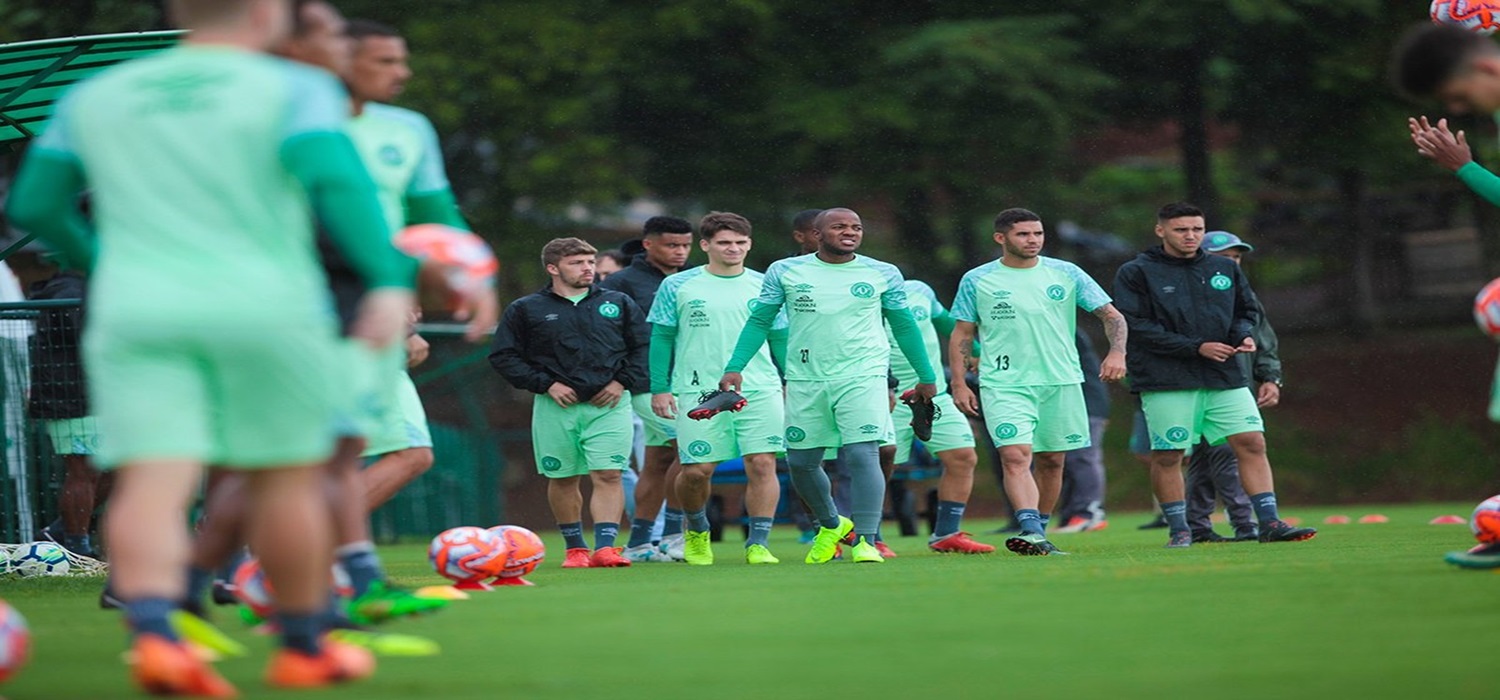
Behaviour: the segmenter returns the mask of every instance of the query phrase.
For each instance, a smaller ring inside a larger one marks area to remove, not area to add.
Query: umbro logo
[[[550,313],[545,315],[544,320],[547,321],[554,321],[558,319],[559,315],[554,313]]]
[[[1070,444],[1080,444],[1083,440],[1083,436],[1075,433],[1076,434],[1070,434],[1065,437],[1065,440]]]
[[[1174,293],[1176,290],[1175,286],[1168,285],[1161,288],[1163,293]]]
[[[799,283],[791,286],[791,291],[798,293],[804,294],[812,292],[814,288],[813,285],[806,283]]]

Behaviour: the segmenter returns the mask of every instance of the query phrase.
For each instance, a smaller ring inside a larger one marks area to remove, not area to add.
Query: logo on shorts
[[[786,430],[786,440],[789,442],[800,442],[806,439],[806,434],[804,430],[795,426],[789,426]]]
[[[601,316],[612,319],[618,317],[621,312],[620,307],[612,302],[605,302],[598,307],[598,310]]]
[[[1079,444],[1083,442],[1083,436],[1075,433],[1076,434],[1070,434],[1065,437],[1065,440],[1070,444]]]
[[[1183,427],[1178,426],[1170,428],[1166,432],[1166,439],[1174,443],[1178,443],[1186,441],[1189,437],[1189,433],[1187,429]]]
[[[914,318],[919,321],[927,320],[930,316],[930,312],[928,308],[924,306],[917,306],[912,308],[912,313]]]
[[[767,444],[775,446],[780,446],[784,444],[784,439],[780,436],[767,436],[766,440]]]
[[[853,296],[866,299],[871,298],[875,295],[875,289],[873,285],[864,282],[860,282],[851,286],[850,292]]]
[[[558,470],[562,467],[562,463],[557,457],[547,456],[541,460],[541,467],[544,472],[554,472]]]
[[[1010,439],[1016,437],[1019,431],[1016,425],[1011,423],[1002,423],[997,426],[995,430],[996,437],[1000,439]]]
[[[754,312],[757,306],[758,300],[757,298],[752,298],[747,301],[747,307],[750,311]]]
[[[1217,273],[1210,279],[1209,284],[1213,289],[1222,291],[1230,289],[1233,283],[1230,277],[1221,273]]]
[[[1262,422],[1262,418],[1257,415],[1249,415],[1245,417],[1245,419],[1247,424],[1252,425],[1260,425]]]
[[[378,155],[381,162],[390,166],[399,166],[404,162],[404,157],[399,148],[393,145],[386,145],[379,150]]]
[[[882,430],[880,427],[873,424],[865,424],[858,429],[862,434],[869,435],[873,435],[878,433]]]
[[[1056,301],[1060,301],[1066,299],[1066,290],[1060,285],[1053,284],[1046,289],[1046,294],[1048,298]]]
[[[609,459],[614,464],[623,466],[628,464],[629,458],[625,455],[616,454],[611,456]]]
[[[696,440],[688,445],[688,452],[691,456],[698,457],[704,457],[711,453],[712,449],[711,445],[707,442],[702,440]]]

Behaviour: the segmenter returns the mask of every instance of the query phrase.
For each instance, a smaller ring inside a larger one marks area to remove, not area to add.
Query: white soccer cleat
[[[664,537],[660,543],[659,549],[663,553],[672,561],[677,562],[682,562],[686,561],[685,552],[685,536],[680,533],[673,535]]]
[[[621,551],[622,556],[634,563],[669,563],[675,561],[655,545],[648,543],[632,547],[627,547]]]

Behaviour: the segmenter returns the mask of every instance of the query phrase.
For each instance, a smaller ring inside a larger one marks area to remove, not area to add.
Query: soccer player
[[[1257,351],[1251,332],[1262,314],[1246,278],[1235,261],[1201,251],[1205,230],[1203,212],[1190,204],[1172,203],[1158,210],[1156,232],[1163,244],[1145,251],[1117,270],[1114,295],[1130,326],[1129,365],[1132,392],[1139,392],[1151,439],[1151,473],[1154,490],[1170,528],[1169,548],[1187,548],[1193,543],[1187,522],[1182,467],[1184,451],[1205,437],[1212,445],[1228,441],[1239,463],[1240,477],[1259,524],[1260,542],[1301,541],[1315,536],[1315,529],[1294,527],[1279,518],[1261,416],[1240,365],[1231,361],[1237,353]]]
[[[936,415],[931,421],[929,438],[923,443],[943,464],[943,473],[938,486],[938,510],[934,530],[929,540],[929,547],[936,552],[973,554],[994,552],[994,546],[975,541],[959,527],[973,486],[974,470],[977,464],[974,435],[965,416],[959,412],[948,392],[948,382],[944,372],[936,372],[937,393],[932,402]],[[934,369],[942,366],[940,335],[950,335],[956,323],[928,284],[908,278],[903,285],[909,307],[921,334],[927,358]],[[896,405],[892,415],[895,433],[893,463],[902,465],[910,460],[915,431],[912,425],[914,407],[904,401]],[[896,389],[898,396],[914,389],[919,380],[916,370],[903,354],[891,329],[887,328],[890,351],[890,368],[898,383]]]
[[[1007,548],[1020,555],[1064,554],[1046,538],[1043,514],[1051,513],[1060,493],[1065,452],[1090,445],[1090,425],[1082,390],[1083,372],[1075,344],[1076,306],[1101,318],[1111,347],[1099,369],[1100,378],[1111,383],[1124,377],[1125,322],[1100,286],[1074,264],[1040,255],[1046,237],[1040,217],[1027,209],[1011,208],[996,215],[994,239],[1003,249],[1001,258],[971,270],[962,277],[952,313],[957,322],[950,340],[950,362],[955,373],[964,372],[977,331],[980,345],[980,399],[964,384],[954,384],[953,397],[960,410],[976,416],[982,401],[985,424],[1000,452],[1006,492],[1022,531],[1006,539]]]
[[[314,256],[309,201],[369,288],[351,334],[381,348],[396,342],[411,304],[415,265],[391,246],[372,183],[347,137],[347,96],[330,74],[260,54],[286,36],[290,24],[289,5],[281,0],[177,0],[168,4],[175,22],[192,31],[179,47],[109,69],[75,87],[62,99],[46,132],[34,143],[8,201],[10,220],[44,237],[71,265],[93,269],[90,317],[83,344],[100,431],[99,463],[118,472],[107,528],[113,583],[133,637],[130,667],[136,684],[153,693],[226,697],[236,691],[179,641],[169,617],[183,595],[188,549],[186,512],[207,462],[248,471],[248,535],[277,594],[282,643],[265,676],[272,686],[314,687],[369,675],[375,666],[369,652],[322,639],[332,551],[331,525],[317,467],[332,453],[335,398],[325,378],[338,358],[324,280]],[[99,242],[76,206],[77,193],[92,187]]]
[[[744,384],[742,373],[765,344],[778,312],[785,306],[789,322],[786,379],[786,425],[787,457],[794,487],[812,509],[821,526],[804,561],[819,565],[832,559],[840,540],[854,531],[853,561],[883,562],[875,543],[885,495],[885,483],[878,457],[879,441],[890,418],[887,378],[890,352],[882,320],[888,321],[904,354],[918,373],[914,399],[929,404],[936,393],[936,378],[907,303],[900,271],[890,264],[855,254],[863,239],[863,224],[857,212],[845,208],[825,209],[815,220],[814,231],[819,241],[818,253],[773,262],[766,274],[755,309],[742,330],[718,388],[738,391]],[[820,466],[826,448],[837,447],[852,475],[851,520],[836,512],[827,475]]]
[[[708,264],[669,276],[660,287],[648,317],[653,329],[651,348],[652,408],[660,418],[675,419],[682,472],[675,486],[686,514],[684,556],[689,565],[713,564],[709,525],[705,510],[710,493],[712,476],[718,463],[742,455],[747,479],[745,498],[750,527],[744,554],[748,564],[774,564],[780,562],[767,547],[780,493],[775,456],[783,450],[784,418],[780,376],[768,348],[761,348],[743,371],[745,407],[737,412],[723,412],[703,420],[694,420],[685,413],[715,389],[722,359],[730,354],[758,296],[765,275],[745,267],[745,259],[752,246],[752,225],[744,217],[728,212],[711,212],[699,222],[699,247],[708,255]],[[770,347],[785,347],[784,319],[777,319]]]
[[[608,249],[600,252],[596,257],[596,273],[598,280],[602,282],[610,275],[623,269],[630,264],[630,260],[618,249]]]
[[[1186,484],[1187,516],[1194,543],[1231,541],[1213,531],[1211,518],[1216,498],[1224,504],[1235,533],[1234,541],[1254,541],[1259,538],[1249,499],[1239,481],[1238,466],[1233,450],[1226,444],[1210,445],[1200,440],[1188,461]],[[1255,353],[1238,353],[1236,357],[1256,396],[1256,403],[1261,408],[1275,407],[1280,401],[1282,373],[1278,350],[1278,339],[1264,312],[1264,307],[1258,305],[1262,315],[1251,333],[1256,345]],[[1227,258],[1239,264],[1245,254],[1254,251],[1253,247],[1228,231],[1213,231],[1206,234],[1202,246],[1209,253]]]
[[[532,415],[533,447],[539,473],[548,478],[548,501],[567,544],[563,568],[628,567],[632,563],[614,545],[624,504],[620,472],[628,467],[632,433],[630,386],[640,386],[647,376],[649,332],[644,313],[627,294],[593,285],[596,248],[575,237],[551,240],[542,250],[542,261],[551,281],[547,287],[513,302],[504,313],[488,360],[511,385],[535,393]],[[580,478],[587,473],[593,486],[590,509],[594,524],[596,548],[591,556],[582,530]]]
[[[1108,526],[1104,506],[1106,477],[1103,459],[1103,439],[1110,415],[1110,400],[1107,387],[1092,369],[1102,364],[1090,337],[1080,329],[1075,334],[1075,343],[1084,373],[1083,392],[1090,428],[1090,446],[1066,452],[1064,462],[1064,478],[1057,508],[1062,525],[1053,531],[1061,533],[1076,533],[1102,530]]]
[[[650,382],[644,379],[640,385],[626,387],[631,392],[634,412],[643,423],[645,435],[645,454],[635,492],[635,511],[624,556],[636,562],[659,562],[682,561],[685,544],[683,532],[684,512],[674,485],[682,468],[677,458],[676,428],[672,421],[661,417],[653,411]],[[645,313],[651,309],[659,286],[666,277],[680,270],[687,261],[693,240],[692,225],[677,217],[656,216],[647,220],[643,228],[643,252],[635,256],[628,267],[611,275],[600,287],[628,294]],[[660,547],[652,546],[651,539],[653,526],[665,500],[667,512]]]

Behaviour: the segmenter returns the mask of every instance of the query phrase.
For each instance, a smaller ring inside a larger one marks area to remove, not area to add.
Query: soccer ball
[[[492,286],[499,267],[498,260],[486,242],[476,234],[441,224],[420,224],[404,228],[395,237],[394,244],[404,252],[422,262],[424,267],[440,273],[451,290],[469,290],[481,286]],[[456,306],[457,298],[449,297],[449,306]]]
[[[462,526],[446,530],[433,539],[429,548],[429,559],[437,573],[454,581],[465,582],[499,576],[507,562],[507,546],[505,540],[488,530],[471,526]]]
[[[18,612],[4,601],[0,599],[0,684],[19,671],[26,662],[28,657],[30,637],[28,628],[24,619]]]
[[[1488,544],[1500,542],[1500,494],[1487,499],[1477,506],[1470,520],[1471,529],[1477,540],[1482,543]]]
[[[234,592],[237,599],[261,619],[268,619],[275,613],[274,592],[257,559],[252,558],[243,561],[233,574]],[[352,595],[352,586],[347,574],[341,566],[334,564],[332,572],[333,593],[338,597],[347,598]]]
[[[19,547],[10,555],[7,567],[8,571],[24,577],[66,575],[71,568],[67,553],[61,546],[48,542],[34,542]]]
[[[488,529],[507,544],[507,560],[505,566],[499,574],[499,578],[515,578],[524,576],[535,570],[545,557],[545,546],[541,539],[532,531],[523,527],[510,525],[501,525]]]
[[[1500,278],[1496,278],[1486,285],[1475,297],[1473,308],[1474,319],[1480,330],[1492,338],[1500,340]]]
[[[1430,16],[1433,21],[1440,24],[1449,24],[1481,34],[1488,35],[1500,30],[1500,0],[1433,0],[1430,6]]]

